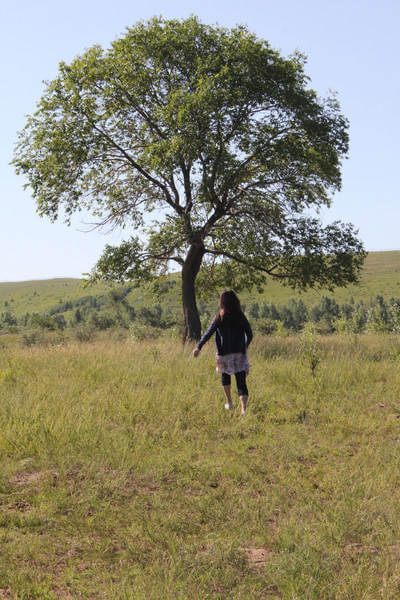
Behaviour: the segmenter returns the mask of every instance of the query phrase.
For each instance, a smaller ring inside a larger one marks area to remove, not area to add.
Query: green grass
[[[48,280],[37,280],[22,282],[14,282],[0,283],[0,312],[4,312],[9,309],[17,318],[27,313],[47,313],[61,302],[74,301],[89,295],[100,296],[107,293],[110,287],[105,285],[97,285],[90,288],[83,288],[81,279],[59,278]]]
[[[110,339],[88,344],[19,349],[9,346],[0,355],[0,598],[27,599],[215,599],[392,599],[400,596],[400,467],[399,439],[400,338],[362,336],[355,339],[318,338],[324,355],[313,379],[300,337],[256,338],[251,350],[250,398],[247,417],[242,421],[238,406],[232,414],[225,411],[211,342],[194,361],[190,349],[169,340],[134,344]]]

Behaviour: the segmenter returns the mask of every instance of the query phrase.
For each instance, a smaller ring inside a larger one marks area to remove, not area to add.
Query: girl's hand
[[[193,356],[194,358],[198,357],[200,353],[200,349],[199,348],[195,348],[193,351]]]

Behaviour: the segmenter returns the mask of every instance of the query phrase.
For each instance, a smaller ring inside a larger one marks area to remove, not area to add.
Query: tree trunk
[[[195,286],[196,277],[199,271],[204,253],[204,247],[201,241],[191,245],[182,269],[182,296],[183,318],[183,326],[182,339],[183,343],[190,341],[198,341],[201,336],[201,325],[196,301]]]

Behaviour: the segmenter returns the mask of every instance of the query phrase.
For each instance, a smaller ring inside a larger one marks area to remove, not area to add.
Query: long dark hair
[[[230,290],[226,290],[221,293],[219,303],[219,311],[215,316],[215,320],[221,322],[228,320],[232,323],[238,326],[243,323],[243,314],[240,302],[237,296],[234,291]]]

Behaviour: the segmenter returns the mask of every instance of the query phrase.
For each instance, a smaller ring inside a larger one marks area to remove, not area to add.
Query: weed
[[[15,383],[21,374],[22,370],[20,366],[16,357],[11,355],[8,351],[4,345],[0,350],[0,381],[9,382]]]
[[[316,370],[323,358],[323,352],[318,340],[318,336],[314,326],[312,323],[308,323],[300,335],[302,361],[310,368],[313,379],[316,375]]]
[[[289,334],[288,330],[285,327],[283,322],[281,321],[276,321],[275,334],[277,337],[284,338],[288,336]]]

